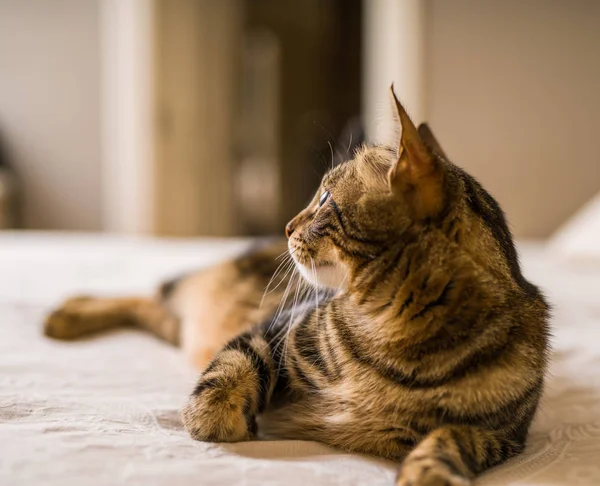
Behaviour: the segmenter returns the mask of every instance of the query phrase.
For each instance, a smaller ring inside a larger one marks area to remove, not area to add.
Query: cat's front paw
[[[193,439],[208,442],[237,442],[251,439],[255,428],[255,422],[254,417],[249,415],[247,410],[247,400],[236,390],[231,387],[219,386],[208,379],[200,382],[198,386],[182,410],[182,421]]]
[[[472,481],[464,476],[449,462],[443,461],[436,458],[413,458],[408,457],[402,465],[397,477],[396,486],[472,486]]]

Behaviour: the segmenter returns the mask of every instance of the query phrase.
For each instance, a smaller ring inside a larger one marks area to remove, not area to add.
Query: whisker
[[[334,164],[334,151],[332,145],[330,141],[327,142],[330,148],[331,156],[331,167],[333,170]]]
[[[353,132],[351,130],[350,133],[349,142],[346,152],[349,157],[350,153],[349,152],[350,148],[352,145]]]
[[[301,288],[300,281],[296,288],[289,319],[287,325],[286,340],[284,344],[283,361],[287,360],[287,354],[289,343],[289,335],[293,326],[294,322],[294,318],[296,317],[296,310],[298,302],[298,298]]]
[[[283,341],[284,348],[279,365],[277,372],[279,374],[282,364],[286,362],[287,356],[287,348],[289,333],[292,327],[293,313],[295,307],[295,303],[292,308],[292,315],[285,325],[283,325],[276,335],[273,340],[281,335],[281,337],[275,346],[279,347]],[[299,288],[298,281],[300,276],[298,272],[295,272],[293,276],[297,278],[296,297]]]
[[[279,346],[283,341],[284,347],[280,365],[286,361],[289,349],[289,338],[291,331],[294,326],[295,321],[300,315],[295,312],[299,303],[304,303],[309,295],[313,288],[298,272],[297,274],[298,280],[298,285],[290,318],[287,322],[277,334],[278,338],[283,332],[283,334],[279,340],[277,346]]]
[[[283,257],[287,256],[291,255],[290,254],[289,250],[287,250],[285,251],[275,258],[275,260],[278,260]]]
[[[284,281],[286,277],[289,272],[289,268],[288,267],[291,260],[290,256],[289,259],[284,259],[279,265],[272,276],[264,290],[259,307],[261,309],[267,295],[271,293]],[[284,268],[287,268],[286,272],[281,278],[278,284],[274,288],[269,291],[269,288],[274,280],[280,274]]]
[[[331,133],[324,126],[320,124],[315,121],[313,123],[321,128],[326,136],[328,145],[329,145],[331,153],[331,168],[333,168],[334,162],[334,153],[332,145],[330,140],[334,140],[335,139]]]
[[[262,299],[261,298],[260,305],[262,306],[263,301],[265,300],[265,296],[268,292],[269,288],[275,279],[280,274],[282,269],[289,261],[289,259],[285,258],[284,258],[279,265],[278,265],[270,279],[269,282],[265,288]]]
[[[316,304],[315,311],[316,323],[318,327],[319,321],[319,292],[318,283],[315,264],[313,258],[312,260],[312,257],[310,258],[313,277],[315,288],[315,302]]]
[[[275,291],[287,277],[291,270],[295,267],[295,262],[291,259],[286,262],[286,268],[285,272],[281,278],[279,282],[273,289],[269,290],[269,294]],[[267,294],[265,289],[265,294],[263,295],[263,299]]]
[[[267,332],[277,325],[280,317],[285,308],[290,291],[293,287],[298,285],[298,281],[299,275],[295,265],[293,263],[288,271],[288,273],[291,269],[291,275],[285,290],[282,298],[280,302],[269,326],[267,329]]]
[[[342,292],[343,290],[344,285],[348,277],[349,273],[349,269],[347,269],[343,279],[342,280],[339,286],[339,288],[338,292]]]

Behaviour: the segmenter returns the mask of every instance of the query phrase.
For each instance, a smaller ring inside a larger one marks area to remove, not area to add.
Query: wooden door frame
[[[425,0],[363,0],[364,21],[363,28],[363,115],[367,139],[373,141],[388,141],[393,129],[390,107],[389,86],[393,82],[396,93],[416,123],[424,121],[426,114],[426,4]]]
[[[102,76],[102,155],[103,229],[108,232],[141,234],[154,232],[153,148],[154,132],[154,74],[154,0],[99,0]]]
[[[99,0],[102,69],[103,167],[103,228],[109,232],[182,236],[195,235],[226,235],[234,232],[233,192],[235,103],[238,92],[236,71],[242,26],[241,0],[214,2],[210,0]]]

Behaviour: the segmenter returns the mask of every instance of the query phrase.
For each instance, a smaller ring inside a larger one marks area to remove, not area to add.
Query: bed
[[[198,268],[237,253],[249,244],[244,240],[163,240],[75,234],[0,233],[0,485],[194,485],[388,485],[392,485],[396,467],[391,462],[339,452],[317,443],[294,441],[272,441],[231,444],[209,444],[192,441],[182,428],[177,412],[197,377],[177,350],[142,332],[120,330],[74,343],[56,342],[43,337],[40,331],[43,316],[57,301],[73,293],[100,293],[104,294],[150,292],[157,281],[191,268]],[[600,485],[600,266],[578,265],[560,260],[542,243],[524,242],[520,246],[525,274],[542,287],[553,304],[554,352],[546,391],[524,454],[482,476],[477,485]]]

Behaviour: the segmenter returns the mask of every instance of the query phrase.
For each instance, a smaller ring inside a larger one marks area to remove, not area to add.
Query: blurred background
[[[387,95],[391,81],[416,122],[428,121],[452,160],[478,178],[503,206],[518,237],[547,238],[600,190],[600,153],[597,143],[600,117],[600,2],[593,0],[0,0],[0,228],[75,230],[179,236],[281,233],[286,222],[306,204],[333,158],[348,156],[359,143],[383,139],[389,129]]]

